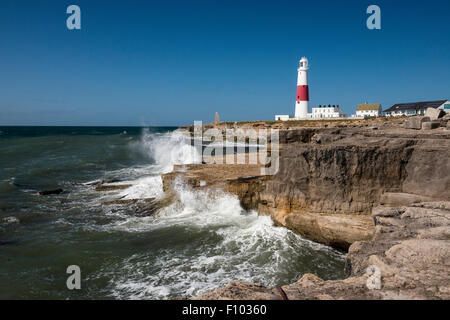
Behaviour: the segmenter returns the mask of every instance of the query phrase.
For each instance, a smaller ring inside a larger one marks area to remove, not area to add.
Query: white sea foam
[[[162,179],[160,175],[155,176],[150,176],[144,177],[131,181],[124,181],[120,183],[127,184],[129,183],[133,185],[126,189],[121,191],[118,195],[120,199],[135,199],[156,198],[160,198],[163,194],[162,183]]]
[[[198,162],[201,157],[196,151],[194,147],[190,145],[190,140],[180,131],[176,131],[168,133],[152,133],[148,130],[144,130],[139,141],[131,143],[130,147],[143,153],[155,162],[152,165],[124,168],[108,173],[108,177],[121,179],[122,180],[111,184],[118,185],[131,184],[131,187],[119,192],[109,192],[106,196],[106,199],[131,199],[158,198],[163,195],[161,174],[171,172],[174,164],[188,164]],[[105,197],[101,197],[100,200],[104,201]]]
[[[111,281],[111,293],[118,298],[136,299],[151,298],[163,299],[172,296],[194,296],[207,290],[222,286],[231,281],[241,280],[274,285],[277,280],[276,275],[281,273],[307,251],[327,251],[338,259],[344,258],[340,254],[326,247],[306,240],[284,228],[275,226],[268,216],[258,216],[256,212],[246,212],[240,207],[238,197],[221,192],[192,191],[179,181],[175,187],[181,201],[167,208],[158,217],[132,218],[109,226],[110,230],[130,232],[165,232],[174,229],[193,237],[184,239],[185,249],[166,247],[157,254],[151,253],[137,254],[112,267],[121,271],[103,270],[114,275]]]
[[[156,166],[160,166],[162,174],[172,171],[175,164],[188,164],[197,162],[201,162],[201,155],[190,143],[190,138],[188,137],[182,132],[178,130],[168,133],[152,133],[147,130],[143,130],[140,141],[132,144],[132,148],[138,150],[146,155],[155,162]]]
[[[20,220],[17,218],[13,216],[9,216],[11,217],[7,217],[0,219],[0,224],[13,224],[20,223]]]

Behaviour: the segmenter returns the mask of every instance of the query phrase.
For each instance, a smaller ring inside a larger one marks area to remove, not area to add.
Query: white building
[[[382,116],[382,111],[381,104],[370,104],[366,103],[358,105],[356,111],[356,117],[377,117]]]
[[[312,113],[308,114],[308,118],[313,119],[317,119],[336,118],[344,118],[347,116],[346,115],[339,106],[340,105],[331,105],[325,106],[319,105],[318,107],[312,108]]]
[[[287,121],[291,119],[289,115],[275,115],[275,120],[278,121]]]
[[[420,102],[406,103],[396,104],[384,111],[386,116],[406,116],[423,115],[427,108],[431,108],[440,109],[450,113],[450,100],[438,100],[436,101],[430,101]]]

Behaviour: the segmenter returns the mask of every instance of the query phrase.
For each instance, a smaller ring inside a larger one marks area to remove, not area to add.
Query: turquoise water
[[[169,172],[174,164],[190,163],[193,159],[191,144],[173,128],[101,127],[0,127],[0,298],[37,299],[166,299],[172,297],[191,297],[234,280],[252,281],[270,285],[281,285],[294,281],[304,273],[312,272],[326,279],[343,278],[344,255],[332,249],[307,241],[283,228],[275,227],[268,217],[259,217],[256,213],[243,211],[236,197],[223,193],[210,193],[193,191],[180,183],[175,187],[181,201],[166,208],[157,216],[148,215],[134,205],[101,205],[105,201],[119,199],[137,199],[162,196],[161,173]],[[97,192],[90,183],[104,179],[114,179],[124,184],[133,184],[129,189],[106,192]],[[77,264],[81,269],[81,290],[68,290],[66,286],[66,267]],[[60,188],[65,191],[59,195],[39,196],[37,191]]]

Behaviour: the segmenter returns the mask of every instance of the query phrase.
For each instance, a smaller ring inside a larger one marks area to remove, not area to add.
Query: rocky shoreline
[[[163,176],[164,190],[170,193],[174,179],[181,179],[194,188],[218,188],[237,195],[243,208],[257,210],[259,214],[270,215],[275,224],[288,228],[308,239],[348,251],[347,260],[347,279],[326,281],[308,273],[295,283],[278,288],[267,287],[257,284],[236,282],[201,295],[198,299],[449,299],[450,293],[450,132],[447,128],[448,115],[433,130],[408,128],[409,119],[379,119],[345,123],[335,121],[316,123],[310,126],[280,128],[280,170],[273,176],[260,176],[258,165],[224,165],[212,164],[177,166],[174,171]],[[261,123],[244,123],[240,127],[261,128]],[[369,289],[374,276],[379,278],[378,287]],[[237,124],[217,124],[215,128],[224,129]]]
[[[132,199],[111,201],[103,205],[117,204],[134,205],[137,215],[155,214],[162,208],[177,201],[176,182],[181,181],[190,188],[201,190],[220,190],[236,195],[243,209],[256,211],[261,215],[269,215],[276,225],[287,228],[306,238],[347,252],[346,267],[347,279],[325,281],[313,274],[305,274],[297,282],[279,287],[268,287],[253,283],[233,282],[224,287],[204,293],[197,299],[450,299],[450,144],[449,115],[439,119],[439,126],[433,129],[413,128],[411,123],[424,120],[419,118],[379,119],[348,121],[299,122],[295,124],[254,122],[235,124],[220,123],[204,126],[203,130],[210,128],[222,130],[233,128],[280,128],[279,169],[275,175],[261,175],[261,164],[204,164],[175,165],[172,172],[162,175],[163,188],[165,195],[162,199]],[[128,189],[129,185],[100,184],[95,186],[97,190]],[[193,127],[184,127],[188,133],[193,131]]]
[[[375,222],[376,230],[372,240],[354,242],[350,247],[347,259],[347,269],[349,277],[343,280],[323,280],[312,274],[305,274],[297,282],[277,288],[273,287],[266,287],[258,284],[238,282],[229,283],[226,287],[213,290],[202,295],[196,299],[249,299],[253,300],[266,299],[280,300],[309,299],[329,300],[334,299],[450,299],[450,280],[449,276],[450,260],[449,224],[450,216],[450,202],[431,202],[414,204],[399,208],[393,208],[380,206],[374,209],[372,215]],[[369,286],[371,279],[379,281],[379,285]]]

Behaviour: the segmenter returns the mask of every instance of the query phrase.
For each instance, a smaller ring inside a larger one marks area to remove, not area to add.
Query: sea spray
[[[284,228],[274,226],[269,216],[257,216],[255,211],[247,212],[240,208],[238,197],[216,190],[205,191],[193,190],[177,179],[174,188],[180,200],[165,209],[156,217],[131,218],[127,221],[110,227],[117,231],[147,234],[160,234],[171,235],[163,246],[154,251],[135,255],[113,266],[109,266],[103,271],[116,275],[110,282],[111,290],[116,297],[136,299],[145,298],[191,297],[213,288],[238,280],[262,283],[268,285],[278,285],[284,283],[287,275],[291,274],[290,280],[294,281],[299,274],[309,271],[310,264],[319,263],[315,267],[319,269],[328,267],[323,255],[333,255],[338,261],[343,258],[338,252],[306,240]],[[298,263],[303,259],[309,259],[306,263]]]
[[[132,143],[132,148],[136,149],[148,156],[157,165],[161,166],[162,173],[166,173],[173,170],[173,165],[182,164],[189,164],[201,161],[201,156],[191,144],[191,140],[189,136],[185,135],[182,131],[178,130],[168,133],[151,133],[148,129],[144,129],[139,142]]]

